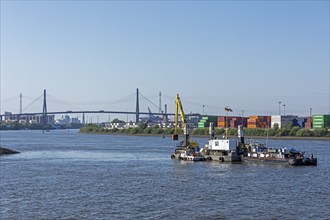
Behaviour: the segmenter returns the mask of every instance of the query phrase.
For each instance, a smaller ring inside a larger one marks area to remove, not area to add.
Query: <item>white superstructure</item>
[[[233,139],[211,139],[213,140],[209,140],[209,146],[208,144],[209,150],[213,150],[230,151],[235,151],[236,149],[237,144],[237,140]]]

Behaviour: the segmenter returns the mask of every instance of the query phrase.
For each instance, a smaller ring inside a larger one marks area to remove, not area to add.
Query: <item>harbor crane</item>
[[[190,141],[189,138],[189,126],[186,121],[185,115],[182,104],[180,99],[179,94],[176,95],[175,104],[175,121],[174,134],[172,134],[172,139],[176,141],[178,139],[179,115],[180,112],[181,126],[183,128],[184,134],[184,139],[180,144],[181,147],[192,148],[194,148],[198,146],[198,143],[195,141]]]
[[[174,140],[178,140],[178,126],[179,128],[178,121],[178,116],[180,110],[180,112],[181,124],[184,129],[185,130],[186,130],[185,128],[187,127],[185,121],[185,116],[182,105],[179,95],[179,94],[176,95],[175,104],[175,128],[173,136],[172,134],[172,139]]]
[[[173,136],[172,134],[172,139],[176,141],[178,138],[179,117],[179,113],[180,113],[181,123],[181,125],[184,130],[184,139],[181,141],[179,146],[177,146],[174,152],[171,156],[171,158],[176,159],[184,160],[197,161],[205,160],[205,159],[199,152],[199,147],[197,142],[195,141],[190,141],[189,138],[189,126],[186,120],[179,94],[177,94],[175,101],[175,128]]]

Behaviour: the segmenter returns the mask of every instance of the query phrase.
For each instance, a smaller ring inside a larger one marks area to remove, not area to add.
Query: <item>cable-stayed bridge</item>
[[[118,104],[128,100],[132,103],[132,98],[135,98],[135,111],[111,110],[102,110],[107,108],[101,108],[101,110],[63,110],[49,111],[49,110],[47,105],[50,99],[54,103],[69,105],[71,105],[72,103],[67,102],[57,98],[56,97],[46,93],[46,89],[40,96],[33,100],[30,104],[23,108],[22,103],[22,99],[23,97],[21,93],[19,97],[20,103],[19,113],[10,113],[10,116],[15,117],[18,119],[24,116],[32,116],[37,115],[41,116],[41,124],[47,125],[47,116],[50,115],[76,114],[83,114],[83,123],[85,122],[84,115],[87,114],[116,114],[131,115],[135,116],[135,122],[138,123],[141,115],[150,115],[151,113],[150,111],[146,112],[140,110],[140,99],[146,100],[146,101],[157,109],[157,112],[154,112],[151,114],[163,117],[164,120],[168,121],[168,116],[173,116],[175,113],[167,113],[167,106],[165,103],[164,111],[161,104],[161,93],[159,93],[159,104],[157,105],[148,98],[139,92],[139,89],[136,89],[136,93],[128,96],[114,102]],[[42,99],[43,105],[42,111],[27,112],[27,109],[37,102]],[[0,114],[1,121],[8,115],[8,113]],[[191,116],[200,115],[197,113],[195,114],[187,114],[187,116]],[[77,102],[73,104],[87,104],[82,102]],[[165,95],[165,97],[170,98],[174,101],[174,98]]]

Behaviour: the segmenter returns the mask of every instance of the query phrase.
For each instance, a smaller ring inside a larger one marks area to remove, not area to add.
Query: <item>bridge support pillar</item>
[[[42,126],[44,127],[48,124],[47,115],[47,111],[46,96],[46,89],[44,89],[44,93],[43,106],[42,122]]]
[[[139,122],[139,90],[137,87],[136,94],[136,124],[140,123]]]

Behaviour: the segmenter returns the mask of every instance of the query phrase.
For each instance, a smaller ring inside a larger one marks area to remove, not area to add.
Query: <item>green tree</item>
[[[93,124],[87,124],[87,125],[81,128],[80,131],[81,132],[97,132],[99,128],[97,125]]]
[[[303,137],[309,137],[313,136],[313,132],[311,130],[307,129],[300,129],[300,130],[296,132],[296,136]]]
[[[289,129],[293,128],[294,125],[293,122],[291,122],[291,121],[287,123],[284,127],[284,128]]]
[[[148,126],[148,124],[146,123],[139,123],[138,128],[141,130],[143,130],[147,128]]]
[[[174,134],[174,128],[168,128],[165,130],[165,134],[168,135]]]
[[[159,128],[154,128],[152,132],[154,134],[162,134],[163,133],[163,129],[158,127]]]
[[[225,129],[221,128],[215,128],[215,135],[224,135],[225,133]]]
[[[317,129],[313,129],[314,136],[321,137],[322,136],[326,136],[327,134],[328,133],[326,128],[315,128]]]
[[[125,121],[120,120],[117,118],[114,119],[110,122],[113,123],[125,123]]]
[[[143,132],[143,133],[147,134],[151,134],[153,130],[153,128],[149,127],[148,127],[144,129]]]
[[[302,129],[298,126],[293,126],[295,127],[292,127],[289,133],[289,136],[296,136],[296,133],[300,130]]]
[[[288,136],[290,132],[290,130],[286,128],[281,128],[277,130],[276,135],[277,136]]]

